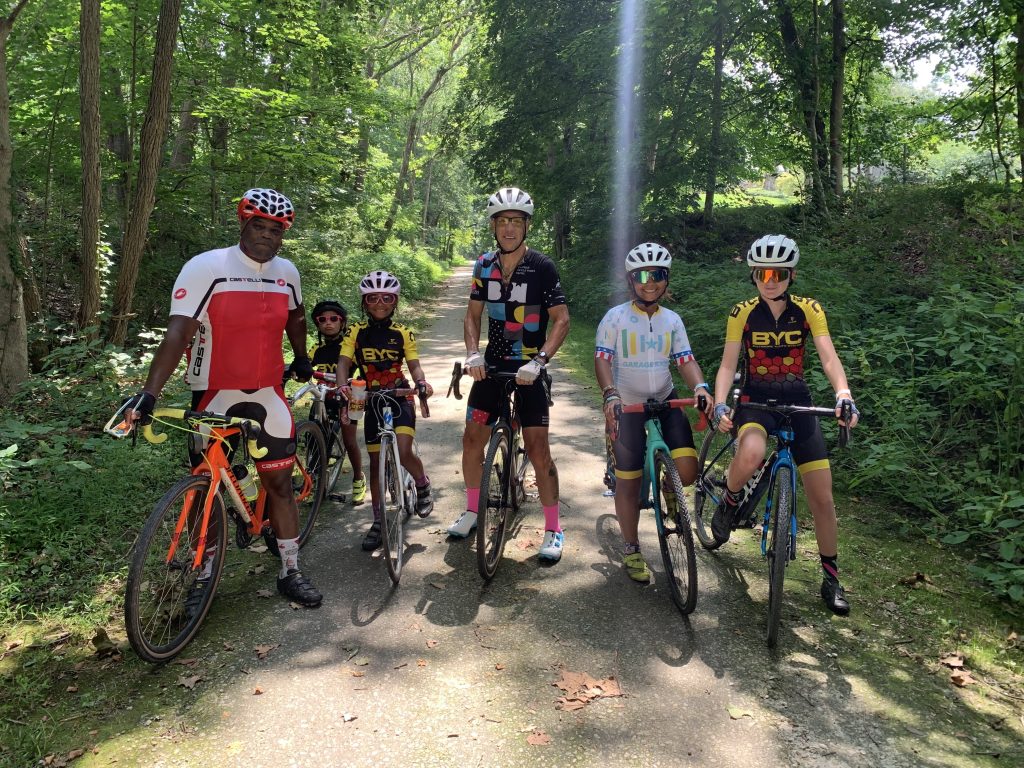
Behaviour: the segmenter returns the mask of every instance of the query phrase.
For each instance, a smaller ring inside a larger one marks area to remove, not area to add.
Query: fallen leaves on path
[[[202,681],[203,677],[199,675],[192,676],[179,678],[178,682],[177,684],[189,690],[193,690],[198,682]]]
[[[599,698],[616,697],[624,695],[618,682],[613,676],[599,680],[584,672],[576,672],[562,669],[560,679],[551,684],[564,691],[565,695],[557,699],[556,709],[571,711],[579,709]]]
[[[264,692],[261,688],[257,687],[255,687],[253,691],[253,695],[258,696],[263,694]]]
[[[533,730],[527,737],[527,742],[532,745],[537,746],[545,746],[551,744],[551,737],[543,731],[537,730]]]
[[[264,659],[273,650],[281,646],[279,644],[268,644],[264,645],[257,645],[254,649],[257,659]]]
[[[429,650],[435,648],[439,645],[439,641],[435,639],[430,639],[426,641],[426,646]]]
[[[730,705],[728,708],[729,717],[733,720],[738,720],[747,717],[753,719],[753,715],[748,711],[737,706]]]
[[[951,653],[940,659],[940,663],[946,666],[954,669],[958,669],[964,667],[964,662],[963,655],[959,653]]]
[[[950,681],[958,687],[963,688],[969,685],[976,684],[977,682],[971,675],[968,670],[964,669],[965,670],[955,670],[950,676]]]

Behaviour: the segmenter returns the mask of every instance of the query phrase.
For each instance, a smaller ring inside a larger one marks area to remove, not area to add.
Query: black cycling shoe
[[[285,577],[279,577],[277,581],[278,591],[286,597],[306,607],[319,607],[322,601],[322,594],[296,569],[290,569]]]
[[[827,607],[834,613],[841,616],[849,615],[850,610],[850,606],[845,597],[845,593],[841,583],[827,578],[823,580],[821,588],[821,596]]]
[[[362,542],[362,550],[371,552],[381,547],[382,543],[381,528],[381,521],[374,521],[370,527]]]
[[[426,485],[417,488],[417,493],[416,512],[419,517],[424,518],[428,517],[431,513],[433,509],[434,503],[432,498],[431,487],[429,481]]]
[[[711,527],[714,538],[718,544],[724,544],[729,540],[737,509],[737,505],[729,503],[724,499],[715,509],[711,522]]]

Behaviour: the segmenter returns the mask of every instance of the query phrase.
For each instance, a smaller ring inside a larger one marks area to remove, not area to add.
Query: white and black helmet
[[[499,213],[510,211],[518,211],[524,213],[528,218],[533,216],[534,210],[534,203],[528,193],[516,187],[508,187],[497,190],[488,200],[486,212],[489,220]]]
[[[795,241],[783,235],[766,235],[758,239],[751,245],[747,255],[747,264],[751,267],[795,267],[799,260],[799,249]]]
[[[625,266],[627,273],[638,269],[671,268],[672,258],[667,248],[659,244],[651,242],[646,242],[638,245],[630,250],[625,259]]]
[[[256,188],[246,191],[239,202],[237,210],[240,224],[244,225],[250,218],[259,217],[280,222],[286,230],[294,224],[295,218],[295,212],[292,202],[284,195],[272,189],[260,188]]]
[[[379,293],[399,295],[400,290],[400,282],[395,276],[388,272],[383,270],[376,270],[366,275],[361,281],[359,287],[361,295]]]

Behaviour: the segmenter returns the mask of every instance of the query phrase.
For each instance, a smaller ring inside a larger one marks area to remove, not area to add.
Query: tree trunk
[[[843,163],[842,128],[844,115],[846,42],[845,19],[845,0],[832,0],[832,86],[830,110],[830,130],[829,137],[830,171],[833,194],[837,200],[843,196]]]
[[[10,110],[8,80],[6,65],[6,47],[14,22],[28,0],[20,0],[6,18],[0,18],[0,397],[10,394],[29,375],[27,333],[23,301],[23,290],[18,266],[11,247],[15,241],[11,182],[13,147],[10,129]]]
[[[1017,138],[1018,142],[1017,153],[1020,165],[1021,191],[1024,195],[1024,0],[1017,0],[1016,7],[1016,16],[1014,28],[1016,40],[1014,77],[1016,98]]]
[[[170,169],[174,171],[182,172],[190,167],[194,159],[195,137],[200,123],[193,113],[194,103],[191,99],[186,99],[179,112],[179,118],[169,165]]]
[[[97,0],[82,0],[80,18],[80,92],[82,172],[81,255],[81,301],[77,320],[80,329],[94,328],[98,318],[100,298],[100,285],[98,265],[99,220],[101,211],[100,112],[100,8]]]
[[[133,197],[131,210],[125,235],[121,267],[115,294],[108,339],[112,344],[125,345],[139,267],[146,241],[149,219],[154,205],[156,185],[170,105],[173,56],[182,0],[161,0],[149,99],[140,137],[139,171]]]
[[[714,60],[714,73],[711,98],[711,133],[708,151],[708,166],[705,184],[705,196],[702,222],[704,229],[709,229],[713,222],[713,210],[720,152],[721,134],[721,125],[723,117],[723,108],[721,95],[724,61],[725,0],[718,0],[715,23]]]

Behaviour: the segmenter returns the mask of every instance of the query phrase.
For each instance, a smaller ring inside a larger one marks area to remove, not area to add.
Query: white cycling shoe
[[[451,536],[458,538],[465,538],[477,527],[477,514],[467,510],[461,514],[457,520],[447,528],[447,533]]]
[[[564,536],[563,532],[546,531],[544,539],[539,551],[539,558],[545,560],[556,562],[561,558],[564,540]]]

